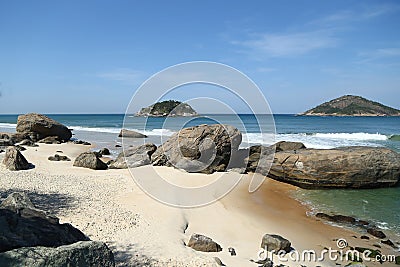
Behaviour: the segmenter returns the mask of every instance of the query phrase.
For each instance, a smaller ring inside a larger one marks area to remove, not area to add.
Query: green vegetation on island
[[[366,99],[360,96],[346,95],[341,97],[340,97],[324,103],[299,115],[314,116],[400,116],[400,110],[386,106],[380,103]]]
[[[139,116],[152,116],[156,117],[179,116],[197,116],[198,114],[189,104],[180,102],[181,101],[169,100],[165,100],[167,101],[158,102],[148,107],[142,108],[139,112],[134,115]]]

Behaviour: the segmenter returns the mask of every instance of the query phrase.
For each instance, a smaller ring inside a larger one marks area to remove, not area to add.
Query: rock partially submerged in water
[[[268,174],[269,177],[304,188],[374,188],[395,186],[399,183],[400,175],[400,154],[386,148],[376,147],[343,147],[332,149],[301,149],[294,151],[284,151],[275,153],[274,161]]]
[[[18,116],[17,124],[16,129],[17,133],[25,134],[29,135],[30,139],[34,141],[38,141],[44,138],[51,136],[56,136],[59,141],[66,142],[72,137],[72,133],[70,129],[58,122],[42,114],[32,113]]]
[[[141,133],[134,131],[125,129],[121,129],[121,130],[118,137],[133,138],[147,138],[147,135],[145,135]]]

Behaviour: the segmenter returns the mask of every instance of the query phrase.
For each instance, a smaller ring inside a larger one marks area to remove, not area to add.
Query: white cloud
[[[251,50],[259,55],[263,55],[269,57],[282,57],[295,56],[305,54],[315,50],[333,47],[337,44],[337,39],[332,36],[332,32],[327,30],[321,30],[317,31],[314,31],[284,34],[260,34],[255,38],[245,41],[238,42],[238,41],[232,43],[243,46],[251,49]]]
[[[118,81],[129,83],[136,83],[142,79],[143,73],[140,71],[135,70],[127,68],[119,68],[114,70],[106,72],[99,73],[95,76],[105,79],[109,80]]]
[[[388,60],[400,57],[400,48],[396,47],[392,47],[390,48],[378,48],[378,49],[361,52],[357,55],[361,58],[358,62],[359,63],[365,63],[373,61],[382,60]]]

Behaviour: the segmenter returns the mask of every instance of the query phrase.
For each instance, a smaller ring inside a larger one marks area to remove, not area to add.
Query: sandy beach
[[[15,172],[7,171],[3,165],[0,170],[0,189],[3,197],[14,191],[26,191],[37,207],[50,211],[60,218],[61,222],[67,222],[81,230],[93,240],[105,241],[113,251],[118,266],[217,266],[213,257],[219,257],[226,266],[258,266],[252,260],[257,260],[262,236],[267,233],[280,235],[291,241],[293,249],[300,251],[313,249],[317,252],[329,247],[336,249],[336,239],[345,238],[350,246],[370,247],[380,241],[372,237],[368,240],[361,240],[359,233],[326,224],[312,217],[307,217],[307,208],[290,196],[296,187],[278,182],[271,179],[266,179],[260,189],[254,193],[248,193],[249,175],[244,175],[236,188],[225,197],[212,204],[200,208],[184,209],[170,207],[151,198],[136,185],[128,170],[115,170],[97,171],[72,166],[74,158],[90,147],[68,143],[57,145],[42,144],[38,147],[31,147],[22,153],[36,167],[30,170]],[[152,168],[174,181],[194,186],[211,181],[219,177],[217,172],[211,175],[199,174],[191,174],[169,167],[143,166],[136,170],[145,175],[150,174]],[[195,251],[185,245],[193,233],[203,234],[211,238],[222,246],[223,251],[216,253],[205,253]],[[66,162],[51,162],[46,159],[60,150],[73,161]],[[321,263],[308,263],[307,266],[335,266],[335,262],[327,260]],[[232,247],[236,250],[237,256],[231,256],[227,247]],[[389,247],[382,246],[382,253],[393,253]],[[281,262],[288,266],[299,266],[298,262],[289,262]],[[228,173],[233,178],[239,173]],[[275,256],[274,265],[279,263]],[[378,265],[371,262],[368,266]]]

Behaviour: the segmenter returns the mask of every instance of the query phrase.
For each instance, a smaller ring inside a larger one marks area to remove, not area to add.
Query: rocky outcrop
[[[20,152],[16,147],[10,146],[6,149],[6,153],[3,160],[3,164],[7,167],[6,168],[12,171],[26,170],[28,169],[32,166]]]
[[[222,250],[221,246],[210,238],[206,236],[198,234],[193,234],[190,239],[187,246],[190,247],[195,250],[205,252],[218,252],[222,251]]]
[[[152,154],[156,151],[157,147],[154,144],[148,143],[143,145],[129,148],[125,150],[119,154],[115,161],[108,166],[113,169],[120,169],[133,168],[137,167],[151,164],[151,158]]]
[[[3,201],[0,207],[0,252],[8,251],[16,248],[37,246],[54,247],[70,244],[80,241],[90,240],[81,232],[69,224],[59,224],[58,218],[48,215],[44,211],[36,209],[26,195],[19,193],[12,193],[7,199]]]
[[[298,142],[280,141],[275,144],[275,152],[286,151],[290,150],[294,150],[305,149],[306,147],[303,143],[299,142]]]
[[[99,156],[94,152],[85,152],[81,154],[75,159],[73,166],[78,167],[89,168],[95,170],[105,170],[108,168],[107,164],[100,160]]]
[[[158,102],[148,107],[143,108],[138,112],[134,115],[137,116],[150,116],[156,117],[179,116],[196,116],[198,115],[196,111],[188,104],[177,101],[172,100],[168,100],[166,101]]]
[[[51,161],[71,161],[71,159],[70,159],[66,156],[61,155],[57,154],[56,154],[53,156],[48,157],[48,160]]]
[[[369,188],[388,187],[396,185],[399,181],[400,177],[400,154],[386,148],[370,147],[343,147],[334,149],[301,149],[294,151],[283,151],[275,153],[275,157],[269,173],[261,173],[277,180],[295,185],[304,188]]]
[[[145,135],[141,133],[134,131],[125,129],[121,129],[121,130],[118,137],[133,138],[147,138],[147,135]]]
[[[232,126],[228,125],[214,124],[216,125],[201,125],[183,129],[173,135],[162,145],[158,149],[152,156],[153,165],[160,166],[173,166],[191,172],[212,173],[216,171],[224,171],[230,167],[231,155],[237,151],[242,139],[240,131]]]
[[[291,242],[281,236],[273,234],[265,234],[262,239],[261,245],[261,249],[262,248],[268,251],[273,251],[277,254],[281,251],[290,252],[291,250]]]
[[[75,266],[91,266],[114,267],[115,265],[113,253],[111,251],[104,242],[88,241],[81,241],[73,244],[61,246],[54,248],[38,246],[36,247],[25,247],[11,250],[6,252],[0,253],[0,266],[6,267],[17,266],[44,267]]]
[[[104,148],[100,150],[99,149],[98,153],[103,156],[103,155],[107,156],[105,155],[110,155],[111,154],[109,149],[108,148]]]
[[[29,135],[30,139],[34,141],[38,141],[49,136],[57,136],[58,140],[64,142],[69,140],[72,136],[71,130],[70,130],[65,126],[54,120],[44,115],[33,113],[22,115],[21,114],[18,118],[16,130],[17,132],[22,134]]]

